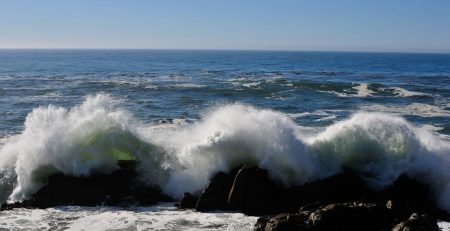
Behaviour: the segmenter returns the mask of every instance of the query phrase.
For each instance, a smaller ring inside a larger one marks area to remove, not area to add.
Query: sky
[[[244,50],[296,50],[428,52],[450,53],[450,0],[270,0],[73,0],[0,0],[0,48],[93,48],[142,49],[221,49]]]

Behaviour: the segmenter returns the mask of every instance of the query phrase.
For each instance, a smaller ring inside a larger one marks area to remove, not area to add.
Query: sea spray
[[[84,103],[69,110],[64,108],[52,106],[36,108],[26,118],[24,131],[14,140],[5,144],[0,151],[1,158],[0,167],[5,175],[10,176],[8,182],[14,180],[15,189],[8,198],[12,201],[19,201],[27,198],[44,184],[48,176],[56,172],[61,172],[65,174],[79,176],[86,176],[96,172],[106,173],[118,168],[117,159],[135,158],[146,146],[133,134],[129,120],[132,118],[126,111],[114,108],[115,102],[108,95],[100,94],[94,97],[87,97]]]
[[[11,201],[17,201],[28,197],[44,184],[47,176],[57,171],[72,175],[87,175],[97,172],[108,172],[117,168],[116,161],[122,158],[135,158],[141,163],[139,170],[147,183],[160,185],[165,192],[173,196],[179,196],[186,191],[196,193],[204,187],[212,175],[219,171],[228,171],[239,164],[255,164],[268,170],[271,178],[284,185],[298,185],[335,174],[345,169],[351,169],[360,173],[373,188],[382,188],[390,184],[402,174],[407,174],[429,185],[434,189],[435,197],[440,207],[450,210],[450,174],[448,170],[450,163],[450,143],[426,131],[421,130],[399,117],[376,113],[357,113],[347,120],[337,122],[318,133],[310,133],[311,129],[304,129],[282,113],[241,104],[222,105],[211,109],[198,122],[186,125],[161,127],[136,121],[130,113],[117,106],[109,96],[101,94],[94,97],[88,97],[84,103],[71,109],[60,108],[52,106],[36,109],[28,115],[23,132],[3,145],[0,150],[2,175],[2,193],[7,192]]]

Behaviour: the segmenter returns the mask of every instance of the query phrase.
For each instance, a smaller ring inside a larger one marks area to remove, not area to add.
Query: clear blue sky
[[[291,50],[402,51],[413,52],[450,52],[450,0],[274,0],[270,1],[266,0],[0,0],[0,48],[136,48],[177,49],[240,49]]]

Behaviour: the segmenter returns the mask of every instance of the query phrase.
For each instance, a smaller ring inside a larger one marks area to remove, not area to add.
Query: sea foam
[[[335,174],[346,169],[351,169],[360,173],[373,188],[382,188],[388,186],[403,173],[432,186],[438,205],[450,211],[450,173],[447,168],[450,164],[450,142],[412,125],[401,117],[377,113],[357,113],[346,120],[340,121],[318,132],[299,126],[288,116],[280,112],[239,104],[216,106],[205,112],[200,120],[194,123],[163,127],[149,123],[140,122],[107,95],[100,94],[86,99],[81,105],[70,109],[51,106],[34,109],[27,117],[23,132],[5,143],[0,147],[1,191],[3,198],[8,197],[10,201],[21,201],[43,186],[48,175],[58,172],[71,175],[88,175],[98,172],[110,172],[119,167],[116,163],[118,159],[136,159],[141,163],[139,168],[146,183],[160,185],[165,192],[177,198],[185,191],[197,193],[207,184],[210,177],[218,171],[228,171],[241,164],[254,164],[268,170],[271,178],[284,185],[299,185]]]

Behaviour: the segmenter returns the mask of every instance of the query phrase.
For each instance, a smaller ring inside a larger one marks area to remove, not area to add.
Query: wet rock
[[[235,178],[228,197],[228,207],[229,209],[241,211],[247,214],[263,214],[269,212],[272,208],[274,200],[274,182],[269,179],[267,170],[254,166],[249,167],[245,166],[240,169]]]
[[[360,177],[355,172],[344,172],[327,178],[296,187],[278,189],[277,198],[275,205],[276,211],[293,212],[298,211],[301,206],[313,204],[318,204],[323,205],[331,203],[354,201],[371,201],[374,196],[373,191],[369,189]]]
[[[387,208],[383,206],[378,206],[373,204],[361,203],[338,203],[313,208],[311,205],[309,211],[302,211],[295,213],[284,213],[269,217],[263,217],[258,220],[255,226],[255,230],[261,231],[288,230],[314,230],[318,231],[337,230],[355,231],[364,230],[386,230],[391,228],[392,226],[386,212]]]
[[[387,212],[385,207],[362,203],[343,203],[341,204],[330,204],[310,213],[308,223],[316,230],[345,230],[349,231],[354,230],[379,230],[390,225],[388,217],[386,216]]]
[[[193,195],[188,192],[185,192],[178,206],[178,208],[183,209],[191,209],[195,208],[197,203],[198,197],[197,197]]]
[[[226,209],[228,194],[230,190],[232,182],[232,178],[227,174],[223,172],[219,172],[214,175],[210,182],[200,195],[197,203],[195,209],[199,211],[222,210]]]
[[[23,202],[12,205],[3,205],[2,209],[14,207],[45,208],[64,205],[91,206],[104,205],[111,205],[126,206],[134,204],[149,205],[163,201],[170,201],[171,198],[163,194],[160,188],[155,186],[149,186],[137,181],[137,174],[135,170],[136,165],[136,161],[119,161],[120,169],[108,174],[97,174],[85,177],[78,177],[65,175],[61,173],[57,173],[50,176],[46,185],[36,192],[30,199]]]
[[[303,231],[308,231],[313,230],[312,226],[308,222],[308,213],[301,213],[293,214],[287,213],[283,213],[270,217],[262,217],[257,220],[254,231],[291,231],[296,230]]]
[[[439,229],[436,218],[435,217],[428,214],[418,215],[420,214],[414,213],[413,213],[408,220],[405,221],[400,223],[393,228],[392,231],[438,231]]]

